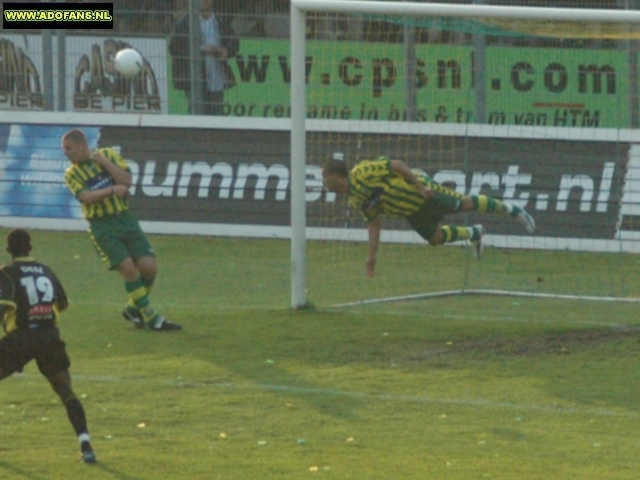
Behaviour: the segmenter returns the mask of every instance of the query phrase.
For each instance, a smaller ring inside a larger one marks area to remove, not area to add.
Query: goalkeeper
[[[329,191],[348,194],[350,203],[358,208],[368,223],[369,243],[369,252],[366,264],[366,274],[374,277],[377,252],[381,229],[380,215],[405,218],[419,235],[434,246],[461,240],[469,240],[474,249],[475,258],[480,258],[483,249],[482,240],[485,228],[479,224],[468,227],[445,225],[439,226],[446,214],[475,211],[480,212],[506,213],[513,217],[531,233],[535,231],[535,223],[532,217],[522,208],[514,204],[483,195],[463,195],[441,185],[423,173],[414,173],[404,162],[383,157],[372,160],[365,160],[359,163],[349,172],[345,161],[332,159],[323,166],[323,183]]]

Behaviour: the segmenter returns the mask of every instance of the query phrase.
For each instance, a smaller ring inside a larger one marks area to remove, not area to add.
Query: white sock
[[[480,227],[481,226],[475,226],[471,227],[466,227],[469,232],[471,241],[478,241],[481,239],[481,235],[482,231]]]
[[[83,433],[78,436],[78,440],[80,444],[81,444],[86,441],[86,442],[90,442],[90,437],[88,433]]]
[[[513,212],[514,208],[514,204],[513,204],[509,202],[503,202],[504,206],[505,204],[506,213],[510,214]]]

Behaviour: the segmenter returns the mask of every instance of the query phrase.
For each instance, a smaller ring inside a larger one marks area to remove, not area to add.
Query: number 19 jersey
[[[68,307],[68,301],[64,289],[56,276],[50,268],[28,257],[15,258],[10,264],[0,267],[0,304],[6,307],[4,316],[1,320],[6,333],[21,329],[28,329],[48,325],[54,326],[59,318],[59,313]]]

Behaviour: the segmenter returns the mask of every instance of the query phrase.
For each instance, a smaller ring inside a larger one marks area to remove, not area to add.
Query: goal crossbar
[[[349,13],[361,13],[385,15],[415,15],[439,17],[469,17],[569,21],[586,21],[640,23],[640,11],[619,10],[556,8],[516,6],[498,6],[492,5],[429,3],[350,0],[291,0],[291,7],[301,11]]]

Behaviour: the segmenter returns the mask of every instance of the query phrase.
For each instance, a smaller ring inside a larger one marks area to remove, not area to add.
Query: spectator
[[[195,20],[200,25],[200,30],[194,35],[190,31],[188,14],[181,17],[174,25],[169,45],[169,50],[172,56],[172,68],[174,88],[185,91],[189,104],[189,110],[191,114],[200,113],[210,115],[221,115],[224,98],[224,90],[235,85],[235,78],[226,60],[235,55],[239,46],[239,40],[232,36],[231,21],[230,13],[225,2],[220,0],[200,0],[200,11]],[[202,105],[193,105],[191,94],[191,72],[190,41],[195,36],[200,39],[199,52],[203,58],[196,73],[196,87],[202,99]]]
[[[139,34],[147,33],[158,34],[165,34],[170,27],[173,8],[173,0],[115,0],[114,5],[114,19],[115,27],[120,33]]]
[[[265,33],[268,38],[275,38],[286,39],[290,38],[290,13],[289,2],[286,0],[274,0],[264,19],[264,25]]]

